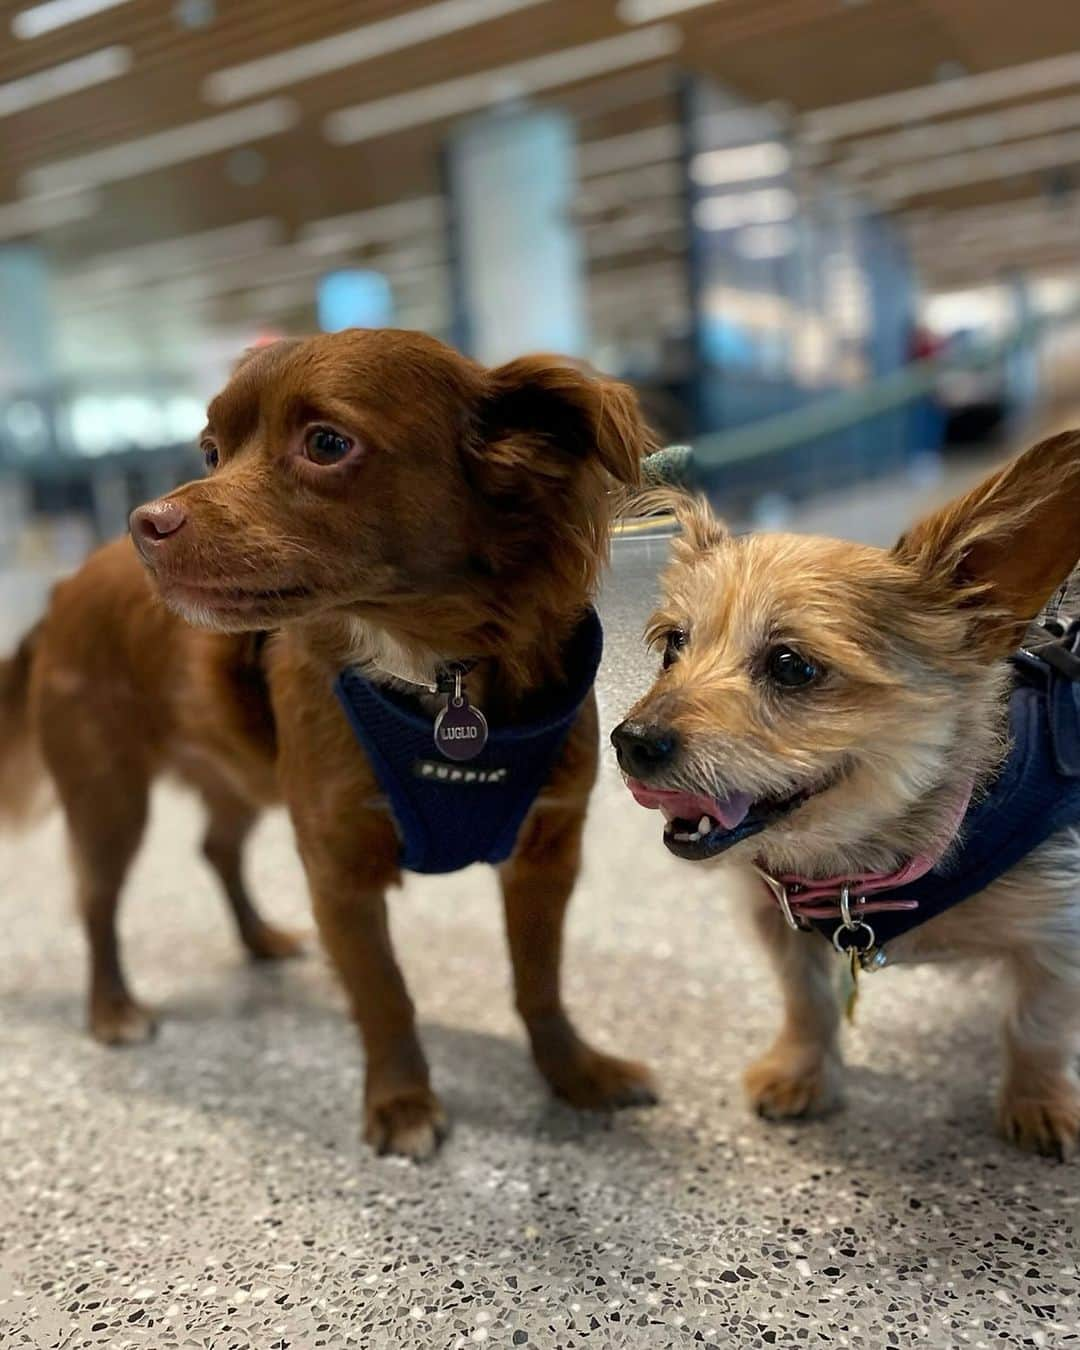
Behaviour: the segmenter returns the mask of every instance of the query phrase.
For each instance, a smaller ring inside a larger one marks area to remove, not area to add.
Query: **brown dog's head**
[[[210,474],[136,510],[130,519],[134,541],[167,603],[190,621],[222,630],[260,629],[323,612],[388,633],[395,644],[429,647],[444,656],[487,654],[573,620],[590,595],[606,551],[610,493],[616,482],[635,484],[647,439],[633,394],[623,385],[591,376],[557,358],[529,357],[489,371],[423,334],[389,330],[355,330],[285,342],[248,354],[210,407],[202,442]]]
[[[632,792],[642,804],[666,812],[665,842],[678,856],[709,858],[733,847],[779,872],[826,875],[888,868],[947,839],[957,806],[971,785],[1000,755],[1005,658],[1080,556],[1080,432],[1042,442],[967,495],[916,526],[890,552],[842,541],[790,535],[730,536],[701,502],[678,505],[683,530],[664,580],[662,605],[647,634],[662,651],[664,670],[611,736]]]

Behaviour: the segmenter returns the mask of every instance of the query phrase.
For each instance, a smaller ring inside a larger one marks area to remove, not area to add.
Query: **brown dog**
[[[114,926],[119,890],[142,833],[150,778],[170,769],[202,792],[210,812],[205,852],[220,874],[244,940],[255,956],[289,956],[295,942],[260,919],[239,875],[241,845],[258,808],[283,796],[291,812],[323,940],[346,989],[366,1047],[365,1135],[376,1148],[423,1158],[434,1150],[445,1128],[389,936],[384,892],[399,879],[399,839],[387,803],[332,691],[342,668],[358,668],[386,686],[432,685],[441,662],[469,662],[465,691],[494,727],[511,726],[544,691],[561,687],[564,652],[592,598],[606,552],[612,488],[637,482],[646,436],[629,390],[539,356],[488,371],[421,334],[354,331],[274,345],[247,357],[209,409],[203,444],[210,474],[133,513],[132,532],[145,569],[127,539],[104,548],[56,592],[48,615],[0,674],[0,746],[9,771],[0,785],[9,808],[27,801],[27,763],[40,749],[67,814],[91,956],[90,1028],[107,1043],[142,1039],[153,1027],[124,984]],[[558,1095],[581,1107],[610,1108],[652,1100],[647,1070],[593,1050],[578,1036],[561,1003],[559,983],[561,925],[578,869],[583,823],[597,760],[597,718],[590,689],[509,859],[500,869],[517,1002],[540,1070]],[[418,712],[433,716],[441,703],[420,698]]]
[[[746,1077],[751,1101],[768,1117],[796,1117],[829,1108],[839,1098],[838,1009],[829,976],[833,944],[850,955],[853,972],[903,962],[978,957],[998,960],[1013,983],[999,1119],[1008,1138],[1064,1157],[1075,1148],[1080,1130],[1080,1090],[1074,1064],[1080,1020],[1080,790],[1077,630],[1039,633],[1039,654],[1009,662],[1033,619],[1080,558],[1080,432],[1044,441],[964,497],[915,526],[890,552],[841,541],[784,535],[731,536],[702,503],[676,502],[683,526],[649,635],[664,653],[662,674],[612,737],[636,799],[667,814],[665,843],[691,861],[723,856],[747,870],[759,899],[755,916],[782,982],[786,1019],[777,1041]]]

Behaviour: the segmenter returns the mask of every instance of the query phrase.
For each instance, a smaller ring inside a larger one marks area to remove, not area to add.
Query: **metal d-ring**
[[[853,950],[861,957],[865,956],[874,950],[876,939],[872,926],[864,920],[857,920],[849,925],[841,924],[837,926],[832,937],[833,946],[837,952],[843,955],[847,955]],[[865,945],[855,941],[858,934],[866,934]],[[846,944],[841,940],[844,934],[852,935],[850,945]]]

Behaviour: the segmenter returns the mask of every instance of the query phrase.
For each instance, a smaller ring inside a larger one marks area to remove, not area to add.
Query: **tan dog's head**
[[[1005,663],[1031,620],[1080,558],[1080,432],[1042,442],[967,495],[915,526],[890,552],[836,540],[780,534],[732,537],[700,502],[678,505],[682,528],[647,637],[663,652],[663,671],[611,737],[635,798],[669,816],[664,842],[680,857],[709,858],[734,847],[743,858],[758,858],[774,871],[819,875],[890,868],[904,858],[946,841],[957,803],[1000,754]]]
[[[529,357],[489,371],[421,333],[353,329],[338,334],[281,342],[248,355],[210,407],[202,442],[210,474],[134,511],[131,521],[133,539],[168,605],[191,621],[222,630],[260,629],[320,612],[334,612],[449,655],[485,655],[508,641],[528,645],[529,637],[586,602],[606,553],[610,494],[616,483],[635,484],[647,438],[633,394],[623,385],[593,377],[557,358]]]

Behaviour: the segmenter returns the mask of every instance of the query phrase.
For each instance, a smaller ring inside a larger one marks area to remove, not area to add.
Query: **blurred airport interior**
[[[543,348],[582,357],[635,383],[664,439],[694,442],[696,474],[728,509],[749,519],[783,519],[792,501],[878,475],[934,475],[941,454],[957,443],[981,445],[1067,415],[1080,351],[1080,7],[1053,0],[617,0],[316,0],[286,7],[273,0],[17,0],[4,6],[0,44],[0,569],[6,593],[36,594],[34,579],[70,568],[96,539],[122,530],[129,507],[200,470],[192,449],[206,402],[243,348],[289,333],[384,323],[426,329],[488,362]]]

